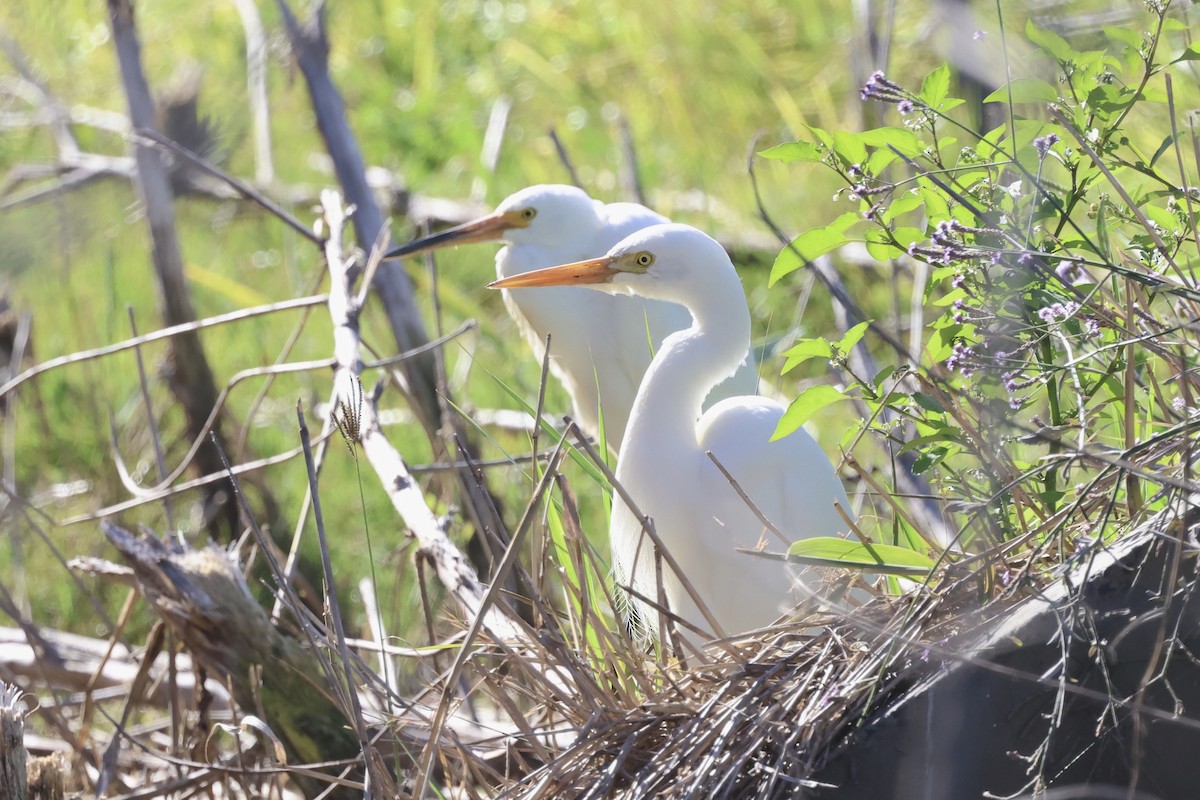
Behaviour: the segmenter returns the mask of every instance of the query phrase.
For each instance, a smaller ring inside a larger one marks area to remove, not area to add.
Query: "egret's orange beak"
[[[565,286],[604,283],[609,282],[622,271],[613,265],[613,259],[606,256],[558,266],[546,268],[508,277],[493,282],[487,287],[493,289],[504,289],[538,287]]]
[[[462,244],[500,241],[506,231],[516,227],[524,227],[529,223],[514,212],[496,212],[483,217],[395,247],[385,253],[384,258],[389,259],[416,255],[432,250]]]

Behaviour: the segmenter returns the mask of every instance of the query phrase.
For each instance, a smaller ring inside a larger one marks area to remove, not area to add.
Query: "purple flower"
[[[983,39],[987,35],[986,31],[982,30],[976,30],[971,37],[975,41],[979,41]]]
[[[1172,401],[1172,407],[1175,412],[1181,413],[1185,410],[1186,406],[1185,402],[1183,398],[1176,396]]]
[[[901,101],[897,105],[897,110],[902,115],[906,115],[910,113],[914,110],[914,105],[912,101],[906,99]]]
[[[1051,324],[1061,320],[1065,320],[1075,315],[1079,310],[1079,304],[1073,301],[1067,301],[1066,303],[1056,302],[1046,307],[1041,308],[1037,312],[1038,317],[1047,324]]]
[[[1055,269],[1055,273],[1064,284],[1073,284],[1078,273],[1078,264],[1070,260],[1060,260]]]
[[[959,342],[953,346],[951,355],[947,358],[945,364],[948,369],[959,371],[965,377],[969,377],[973,374],[974,366],[971,360],[974,355],[973,349],[969,346]]]
[[[886,78],[882,71],[876,69],[860,90],[860,99],[864,100],[873,99],[883,102],[894,103],[900,103],[906,99],[903,88]]]
[[[1090,339],[1100,338],[1101,333],[1098,321],[1094,318],[1088,318],[1084,320],[1084,334],[1085,338]]]
[[[951,282],[952,288],[957,289],[962,288],[965,282],[965,275],[961,272],[955,274]],[[956,301],[957,303],[962,301]]]
[[[1047,156],[1052,146],[1060,141],[1059,137],[1055,133],[1050,133],[1043,137],[1038,137],[1033,140],[1033,144],[1038,154],[1039,158],[1044,160]]]

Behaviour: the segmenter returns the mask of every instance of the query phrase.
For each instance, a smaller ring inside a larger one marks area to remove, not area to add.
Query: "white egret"
[[[625,433],[629,411],[651,357],[666,336],[689,325],[688,313],[678,305],[633,297],[609,297],[581,289],[566,287],[538,292],[504,291],[504,300],[510,314],[539,359],[543,356],[547,334],[551,335],[551,369],[572,398],[576,418],[583,429],[597,438],[601,412],[608,446],[616,453]],[[503,279],[548,266],[600,256],[631,233],[669,220],[637,203],[600,203],[575,186],[537,185],[516,192],[500,203],[495,213],[392,249],[386,257],[410,256],[431,249],[471,242],[502,241],[505,245],[496,255],[497,277]],[[748,358],[735,375],[714,390],[710,403],[723,397],[756,392],[757,374]]]
[[[713,386],[735,372],[745,358],[750,339],[750,315],[738,275],[723,248],[706,234],[685,225],[662,224],[634,233],[601,257],[506,278],[491,284],[497,288],[583,286],[611,294],[631,294],[681,304],[692,315],[691,327],[666,337],[639,387],[615,474],[642,512],[652,519],[658,536],[726,635],[765,626],[795,604],[792,578],[784,564],[737,551],[756,548],[763,540],[775,551],[784,549],[708,456],[710,451],[773,526],[792,539],[842,533],[848,528],[834,503],[849,511],[846,493],[829,459],[803,428],[777,441],[770,440],[785,409],[777,401],[755,396],[728,397],[702,413],[702,402]],[[610,532],[616,578],[650,600],[658,598],[654,548],[638,519],[622,500],[614,500]],[[700,630],[712,630],[695,602],[664,559],[661,579],[671,611]],[[652,606],[634,601],[642,635],[658,635],[658,616]]]

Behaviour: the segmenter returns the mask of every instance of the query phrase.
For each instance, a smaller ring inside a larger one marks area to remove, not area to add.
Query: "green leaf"
[[[825,384],[819,384],[809,388],[799,395],[789,406],[782,417],[773,436],[772,441],[780,439],[794,432],[816,413],[825,407],[846,398],[842,391],[832,386]]]
[[[1183,61],[1189,61],[1200,60],[1200,42],[1195,42],[1187,48],[1176,58],[1170,63],[1177,63]]]
[[[823,338],[804,339],[792,347],[784,353],[786,360],[780,374],[785,374],[797,366],[815,358],[829,359],[834,355],[833,346]]]
[[[1175,231],[1179,224],[1179,221],[1175,215],[1165,209],[1152,205],[1145,205],[1140,208],[1148,218],[1162,229],[1168,231]]]
[[[913,158],[919,156],[925,148],[915,133],[906,129],[897,127],[882,127],[862,132],[856,135],[858,140],[866,146],[887,150],[890,145],[903,154]]]
[[[839,342],[835,345],[838,351],[844,354],[848,353],[862,338],[869,327],[870,320],[861,322],[854,326],[845,333]]]
[[[1025,32],[1030,41],[1062,63],[1074,60],[1080,54],[1072,48],[1066,40],[1053,31],[1038,29],[1031,20],[1026,23]]]
[[[834,140],[833,151],[849,165],[860,165],[866,161],[867,153],[865,145],[859,140],[858,135],[846,132],[838,131],[833,134]]]
[[[1153,167],[1158,160],[1168,151],[1175,140],[1175,136],[1173,134],[1165,137],[1163,141],[1150,160],[1150,166]]]
[[[906,575],[924,575],[934,567],[934,561],[927,556],[914,550],[894,545],[870,543],[833,537],[814,537],[793,542],[788,551],[790,559],[801,563],[844,568],[864,568],[876,572],[891,572]]]
[[[877,148],[872,152],[863,166],[863,170],[869,175],[879,175],[888,166],[897,160],[898,156],[889,149]]]
[[[1008,102],[1010,95],[1012,103],[1037,102],[1057,102],[1059,96],[1055,87],[1045,81],[1034,78],[1017,78],[984,98],[983,102]]]
[[[780,144],[759,152],[758,155],[767,159],[778,160],[786,163],[801,162],[819,162],[824,159],[824,153],[818,146],[808,142],[798,140]]]
[[[937,109],[947,97],[949,91],[951,72],[948,64],[944,63],[931,72],[923,81],[919,94],[920,99],[932,108]]]
[[[890,222],[896,217],[915,210],[923,205],[924,201],[921,195],[916,192],[909,192],[898,197],[893,200],[882,213],[882,217],[885,222]]]
[[[912,472],[916,475],[920,475],[927,471],[945,458],[948,452],[947,448],[934,448],[930,450],[922,452],[914,461],[912,467]]]
[[[914,392],[912,396],[914,400],[921,408],[934,413],[942,414],[946,413],[944,408],[940,402],[935,396],[921,392]]]
[[[826,226],[809,229],[801,234],[788,246],[784,248],[774,262],[769,281],[770,286],[784,276],[805,265],[809,261],[827,253],[851,241],[843,232],[862,218],[857,212],[846,212]]]
[[[926,179],[922,177],[920,192],[931,227],[939,221],[950,219],[950,211],[946,195]]]
[[[1101,84],[1087,94],[1088,105],[1093,108],[1107,112],[1117,112],[1122,110],[1135,99],[1135,92],[1131,89],[1111,84]]]
[[[1135,50],[1140,49],[1143,41],[1142,36],[1139,32],[1130,28],[1125,28],[1110,26],[1104,26],[1102,29],[1106,36],[1113,41],[1123,44]]]
[[[901,227],[893,231],[890,238],[884,230],[876,229],[868,231],[865,238],[868,253],[878,261],[885,262],[906,254],[908,245],[926,239],[924,232],[914,227]],[[893,243],[891,239],[895,239],[899,246]]]

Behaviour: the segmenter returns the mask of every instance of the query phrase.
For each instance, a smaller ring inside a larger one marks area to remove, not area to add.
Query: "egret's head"
[[[530,272],[502,279],[491,284],[491,288],[515,288],[545,286],[583,285],[612,294],[633,294],[644,297],[679,302],[697,293],[706,293],[723,289],[730,280],[737,281],[736,273],[724,249],[713,239],[695,228],[680,224],[659,224],[636,232],[619,243],[602,257]]]
[[[588,241],[602,223],[598,210],[599,204],[577,187],[562,185],[537,185],[520,190],[503,200],[493,213],[469,222],[393,248],[384,256],[390,258],[415,255],[429,250],[473,242],[504,242],[514,244],[534,244],[549,248],[576,241]]]

